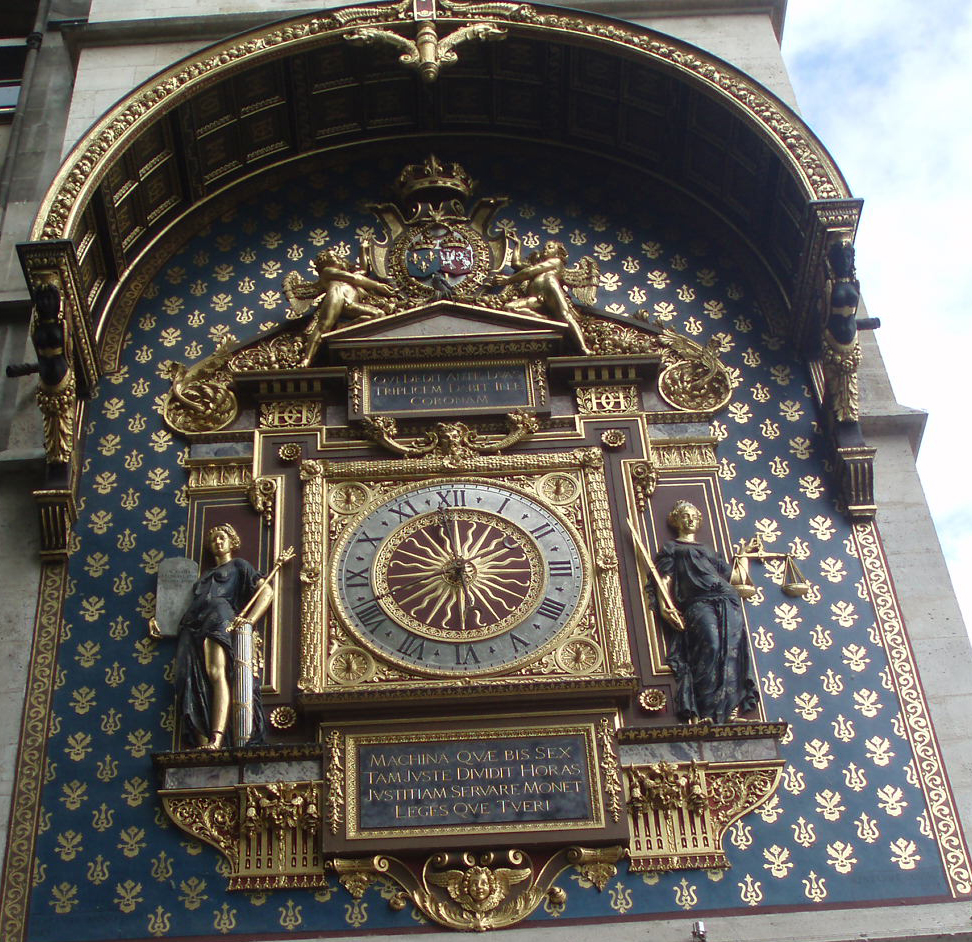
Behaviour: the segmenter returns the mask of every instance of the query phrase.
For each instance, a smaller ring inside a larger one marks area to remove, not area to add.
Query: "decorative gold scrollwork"
[[[344,819],[345,796],[344,792],[345,744],[344,738],[338,730],[332,730],[327,734],[326,743],[328,754],[328,764],[325,778],[327,789],[326,794],[327,818],[329,829],[332,834],[337,834]]]
[[[164,368],[173,385],[163,403],[163,416],[168,425],[177,432],[184,433],[217,431],[227,426],[237,417],[239,408],[237,398],[232,388],[233,382],[228,363],[230,356],[229,345],[225,344],[208,357],[189,367],[175,361],[168,361]]]
[[[663,762],[626,768],[629,795],[628,808],[631,827],[631,871],[638,872],[680,869],[723,868],[729,865],[721,843],[726,831],[733,821],[756,808],[771,797],[780,781],[783,760],[710,764],[706,762],[674,763]]]
[[[323,420],[321,402],[307,401],[281,401],[281,402],[260,403],[260,427],[275,429],[303,428],[322,425]]]
[[[198,793],[181,796],[162,795],[163,809],[177,826],[194,837],[211,845],[225,855],[233,867],[237,865],[239,857],[237,841],[240,823],[239,806],[235,796],[221,793],[211,795]]]
[[[728,374],[718,355],[718,341],[711,341],[704,346],[669,329],[665,329],[659,337],[664,348],[663,359],[665,366],[658,379],[659,392],[662,398],[677,409],[694,412],[716,412],[728,403],[732,389]]]
[[[613,729],[607,718],[602,718],[599,724],[598,732],[601,748],[601,766],[604,782],[604,787],[608,797],[608,808],[614,821],[620,820],[622,789],[620,767],[615,750]]]
[[[623,415],[639,411],[641,406],[638,386],[631,384],[607,385],[578,387],[576,391],[578,410],[581,415]]]
[[[682,805],[698,812],[706,806],[706,796],[697,764],[693,761],[685,771],[673,764],[663,762],[628,769],[629,791],[629,807],[641,811],[656,808],[669,811]]]
[[[287,331],[260,339],[259,341],[236,352],[228,359],[227,366],[232,373],[289,369],[298,368],[304,355],[305,340],[302,334]]]
[[[468,24],[439,40],[434,20],[421,21],[414,41],[389,30],[370,27],[363,27],[345,35],[347,41],[356,45],[381,44],[400,51],[399,61],[406,68],[417,70],[423,82],[430,83],[436,80],[441,69],[458,61],[455,47],[470,40],[493,41],[506,38],[507,30],[486,22]]]
[[[258,477],[251,482],[246,493],[253,509],[263,517],[264,522],[268,524],[272,521],[276,499],[277,489],[277,479],[266,477]]]
[[[327,882],[320,850],[320,807],[321,781],[247,783],[224,789],[200,788],[161,793],[163,807],[170,818],[182,831],[213,846],[225,856],[230,865],[229,890],[260,890],[319,886]]]
[[[574,847],[567,850],[568,860],[582,876],[602,892],[610,881],[617,875],[617,863],[625,853],[622,847],[611,847],[594,850],[580,847]]]
[[[42,383],[37,388],[36,397],[39,409],[43,417],[44,436],[47,461],[51,464],[69,463],[74,447],[74,427],[77,399],[75,379],[73,373],[68,372],[57,387],[49,388]]]
[[[252,481],[252,475],[249,459],[244,462],[237,460],[228,461],[210,462],[189,464],[189,491],[206,488],[221,488],[229,490],[237,490],[248,487]]]
[[[539,427],[538,421],[532,416],[518,410],[506,415],[509,433],[497,440],[489,441],[482,438],[479,433],[462,422],[439,422],[425,432],[424,436],[411,445],[404,445],[394,440],[398,433],[397,424],[394,419],[384,416],[369,416],[362,419],[367,436],[390,451],[408,458],[416,458],[434,455],[458,464],[481,455],[494,454],[514,446],[528,435],[536,432]]]
[[[648,499],[653,493],[658,483],[658,471],[651,462],[639,461],[630,465],[630,471],[636,505],[639,511],[644,512],[648,504]]]
[[[244,792],[244,810],[240,832],[247,834],[262,830],[290,828],[315,831],[320,823],[317,788],[313,783],[276,782],[258,785],[247,786]]]

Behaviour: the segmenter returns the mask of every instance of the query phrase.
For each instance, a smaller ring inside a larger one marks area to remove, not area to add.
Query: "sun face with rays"
[[[543,560],[538,545],[527,533],[500,515],[474,509],[448,508],[414,517],[389,536],[375,560],[377,597],[389,616],[425,637],[479,639],[495,636],[523,620],[539,602],[545,585]]]

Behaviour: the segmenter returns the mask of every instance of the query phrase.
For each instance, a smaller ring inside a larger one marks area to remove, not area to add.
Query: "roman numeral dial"
[[[431,675],[467,675],[493,673],[540,658],[576,623],[590,597],[590,568],[581,538],[571,524],[527,492],[481,480],[439,481],[405,487],[361,512],[343,532],[332,556],[330,584],[334,609],[362,646],[383,659]]]

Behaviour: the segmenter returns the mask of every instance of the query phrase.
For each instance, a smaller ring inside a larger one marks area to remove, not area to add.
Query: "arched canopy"
[[[708,204],[738,231],[762,257],[790,305],[792,337],[799,343],[807,342],[811,285],[828,228],[855,229],[859,207],[825,149],[792,110],[755,82],[714,56],[658,33],[605,17],[509,3],[457,3],[441,0],[435,25],[441,38],[472,22],[489,22],[506,31],[501,42],[466,42],[457,49],[459,59],[432,84],[423,84],[416,71],[404,68],[394,44],[350,44],[348,36],[363,27],[415,37],[411,2],[346,8],[282,22],[223,41],[183,60],[144,83],[98,121],[68,156],[42,205],[32,234],[35,244],[70,243],[76,253],[77,300],[89,325],[97,324],[114,291],[147,246],[197,205],[242,179],[298,157],[370,142],[420,137],[434,148],[436,138],[463,136],[513,137],[575,148],[620,160]]]

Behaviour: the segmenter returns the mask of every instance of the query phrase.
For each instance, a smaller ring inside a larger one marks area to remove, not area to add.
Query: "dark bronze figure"
[[[701,511],[688,501],[679,500],[673,508],[667,520],[679,536],[659,550],[655,560],[661,590],[657,594],[662,616],[675,631],[669,651],[668,662],[676,677],[675,709],[682,721],[710,720],[721,724],[753,709],[758,704],[758,688],[739,594],[731,583],[732,567],[695,539],[702,520]]]

